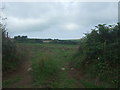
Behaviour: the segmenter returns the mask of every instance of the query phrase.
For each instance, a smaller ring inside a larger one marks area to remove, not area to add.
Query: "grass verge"
[[[21,80],[22,78],[19,76],[15,77],[14,79],[4,80],[2,83],[2,87],[7,88],[11,87],[11,85]]]

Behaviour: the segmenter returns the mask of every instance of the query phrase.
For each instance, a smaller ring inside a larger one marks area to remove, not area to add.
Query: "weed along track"
[[[32,82],[33,82],[30,68],[31,68],[32,64],[31,59],[32,56],[30,51],[29,54],[27,56],[26,60],[24,60],[21,64],[16,70],[16,71],[10,73],[3,78],[3,87],[8,88],[29,88],[33,87]]]
[[[24,44],[25,48],[27,48],[30,52],[28,56],[29,56],[29,59],[24,60],[24,61],[21,66],[20,66],[16,72],[12,73],[11,74],[10,76],[6,76],[6,78],[3,83],[4,85],[4,87],[11,87],[35,88],[69,88],[78,87],[76,84],[76,80],[71,76],[69,70],[72,70],[69,68],[69,64],[65,64],[68,63],[69,63],[71,59],[73,54],[75,53],[77,49],[75,48],[78,46],[74,45],[64,45],[55,44],[51,45],[47,44],[40,45],[36,44]]]
[[[95,85],[86,81],[86,77],[81,73],[81,70],[77,70],[74,66],[72,62],[74,59],[73,57],[77,51],[78,47],[78,45],[69,45],[51,44],[33,44],[21,43],[21,46],[27,49],[27,53],[28,51],[27,57],[23,62],[19,68],[17,68],[17,70],[4,77],[3,83],[3,87],[10,88],[8,87],[15,88],[77,88],[94,87],[99,87]]]
[[[41,46],[42,47],[44,46],[44,48],[40,48],[40,50],[37,49],[37,48],[33,50],[34,54],[34,58],[32,60],[32,66],[33,70],[32,74],[33,74],[34,83],[35,87],[52,88],[59,88],[76,87],[76,80],[75,82],[74,78],[70,77],[70,76],[68,72],[69,69],[67,68],[66,63],[69,63],[72,57],[72,56],[76,51],[76,45],[66,45],[62,46],[62,45],[60,46],[59,44],[47,45],[48,44]]]

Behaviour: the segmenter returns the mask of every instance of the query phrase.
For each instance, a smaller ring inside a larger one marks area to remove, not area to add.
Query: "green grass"
[[[66,44],[59,44],[47,43],[41,43],[43,44],[39,43],[17,43],[20,45],[32,46],[35,47],[33,46],[38,47],[38,46],[43,47],[54,47],[54,48],[58,47],[62,47],[71,48],[75,48],[75,47],[80,45],[76,45]]]
[[[71,77],[67,71],[69,69],[67,69],[64,71],[61,70],[61,68],[66,66],[66,63],[73,62],[75,62],[75,65],[79,65],[77,66],[80,67],[80,63],[78,62],[77,61],[78,58],[75,58],[73,57],[77,50],[78,45],[72,45],[54,44],[50,44],[46,43],[41,44],[35,43],[18,43],[19,46],[23,46],[27,51],[28,53],[29,51],[31,56],[32,55],[31,59],[32,61],[32,66],[33,70],[32,71],[33,83],[35,87],[43,87],[48,85],[53,88],[79,88],[76,84],[77,81],[73,78]],[[106,81],[106,77],[105,78],[101,77],[105,80],[102,84],[96,85],[88,80],[90,77],[90,80],[93,79],[92,81],[94,81],[97,75],[97,72],[95,75],[96,70],[95,65],[97,64],[91,65],[91,64],[87,66],[91,68],[84,68],[85,74],[87,74],[86,78],[82,78],[84,79],[79,82],[86,88],[100,88],[105,87],[103,88],[111,87],[106,84],[108,83],[103,83]],[[20,77],[16,77],[13,79],[11,79],[3,81],[3,87],[9,87],[13,84],[17,82],[22,79]]]
[[[32,72],[34,83],[35,86],[42,87],[48,82],[49,82],[50,87],[57,88],[71,88],[78,87],[75,85],[76,81],[75,79],[70,77],[68,72],[61,71],[61,68],[65,66],[66,62],[70,62],[74,60],[74,62],[76,61],[73,57],[73,56],[77,50],[76,47],[79,47],[76,45],[71,45],[55,44],[47,44],[49,43],[43,44],[36,44],[26,43],[28,44],[24,44],[29,48],[30,48],[30,52],[31,50],[33,54],[32,60],[32,64],[33,72]],[[80,81],[86,89],[87,88],[102,88],[103,85],[99,86],[96,85],[90,82],[85,82],[87,81],[87,77],[85,80],[85,77],[83,81]],[[88,75],[89,76],[90,76],[92,72],[96,70],[94,70],[92,69],[96,67],[94,67],[88,66],[92,68],[87,69]],[[106,87],[108,85],[106,84],[105,84]],[[95,77],[94,74],[93,77]],[[90,78],[92,79],[91,76]]]
[[[84,81],[86,80],[81,80],[80,83],[82,83],[85,88],[105,88],[103,86],[99,86],[94,84],[90,82]]]
[[[56,81],[52,83],[52,88],[76,88],[77,87],[76,84],[76,80],[70,77],[66,71],[64,72],[60,72],[57,78],[56,77]]]
[[[17,82],[21,80],[23,78],[19,76],[18,76],[13,79],[5,80],[2,82],[2,86],[5,88],[7,88],[12,87],[10,86]]]
[[[57,82],[59,81],[53,83],[53,85],[51,82],[51,87],[69,87],[73,86],[74,88],[74,85],[72,85],[74,81],[74,80],[67,77],[68,76],[67,73],[59,73],[61,72],[61,68],[65,66],[65,63],[69,61],[70,60],[72,55],[75,51],[75,50],[71,49],[77,46],[75,45],[67,45],[51,44],[28,44],[31,46],[33,45],[33,51],[34,55],[33,55],[34,57],[32,59],[33,77],[34,81],[34,85],[38,86],[42,86],[43,85],[49,81],[55,80],[53,79],[60,77],[58,78],[64,79],[63,83],[62,81]],[[68,48],[70,49],[65,49]],[[36,48],[37,47],[39,48]]]
[[[49,54],[45,54],[42,56],[41,54],[40,57],[38,56],[33,59],[33,66],[32,64],[33,70],[33,75],[35,82],[37,85],[42,84],[44,84],[46,80],[48,80],[51,76],[56,75],[59,69],[59,65],[60,66],[58,61],[56,59],[56,62],[54,58],[52,58]]]

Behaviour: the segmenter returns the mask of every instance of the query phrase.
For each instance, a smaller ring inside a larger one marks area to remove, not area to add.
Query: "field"
[[[116,19],[116,16],[119,16],[117,12],[119,7],[117,2],[113,3],[109,2],[110,3],[79,3],[71,1],[66,2],[62,2],[56,3],[58,2],[26,3],[27,2],[18,3],[0,2],[1,6],[0,11],[1,9],[0,21],[1,41],[2,45],[1,49],[2,63],[1,61],[2,71],[2,79],[1,81],[3,89],[10,88],[23,88],[21,89],[28,88],[120,88],[120,55],[117,53],[120,53],[120,21]],[[112,18],[106,16],[108,15],[112,16]]]
[[[76,52],[77,52],[79,45],[72,45],[54,44],[49,44],[45,43],[41,44],[23,43],[18,43],[19,49],[20,49],[25,52],[23,53],[27,56],[25,60],[22,60],[22,62],[21,66],[18,67],[16,71],[12,72],[10,72],[10,74],[3,77],[3,87],[6,88],[12,87],[17,88],[56,88],[95,88],[104,87],[101,85],[95,85],[95,83],[92,83],[87,80],[87,78],[85,81],[85,76],[80,73],[80,71],[79,71],[73,67],[71,61],[75,60],[74,59],[73,57]]]

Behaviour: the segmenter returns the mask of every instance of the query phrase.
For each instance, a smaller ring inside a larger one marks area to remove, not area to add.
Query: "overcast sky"
[[[5,3],[6,9],[3,11],[6,13],[7,19],[7,25],[8,31],[10,36],[13,37],[17,35],[26,35],[31,38],[46,38],[65,39],[77,39],[81,38],[84,34],[85,33],[90,32],[91,29],[96,25],[105,23],[106,24],[116,24],[118,20],[118,3],[116,2],[112,3],[114,2],[108,3],[110,2],[93,2],[83,2],[85,3],[79,2],[66,2],[68,3],[62,2],[35,2],[37,3],[29,2],[19,2],[13,3],[15,2]]]

